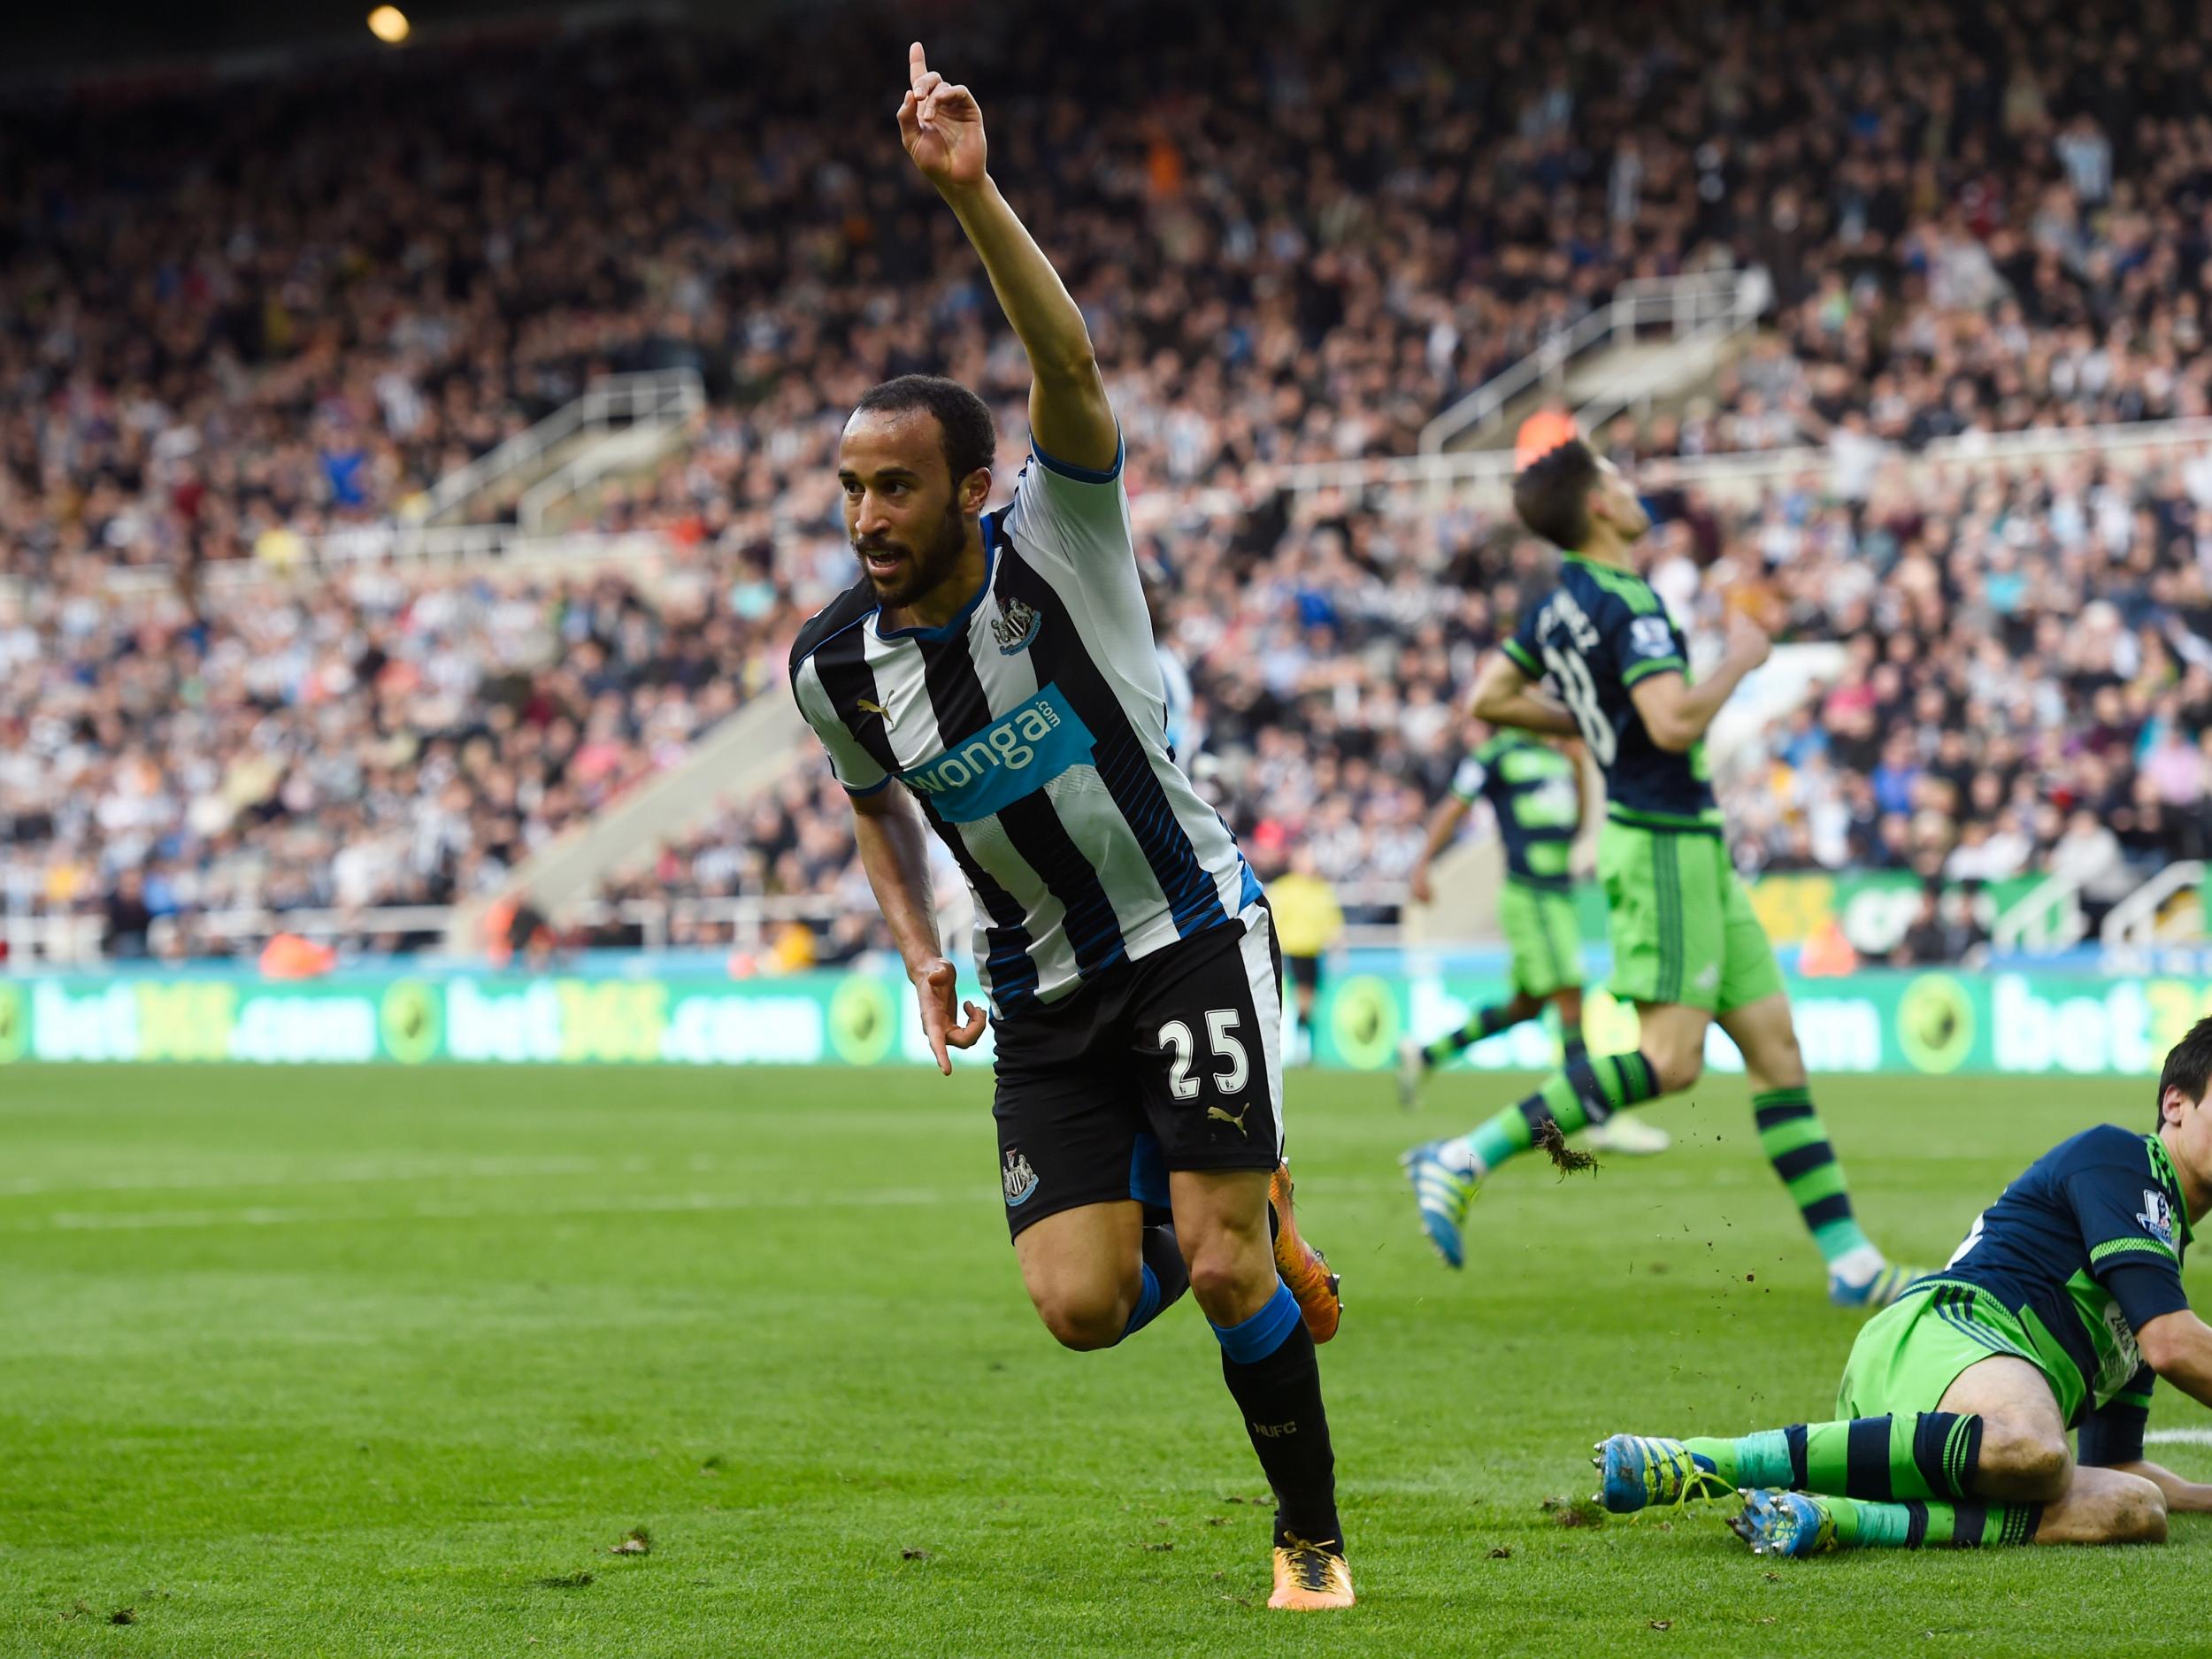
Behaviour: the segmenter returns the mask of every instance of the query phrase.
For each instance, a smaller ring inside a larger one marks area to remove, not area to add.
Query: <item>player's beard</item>
[[[956,498],[949,503],[933,534],[926,542],[916,548],[882,536],[865,540],[855,536],[852,544],[857,556],[874,550],[904,554],[905,568],[887,580],[877,579],[864,565],[864,572],[876,592],[879,606],[896,609],[917,603],[952,577],[966,542],[968,526]]]

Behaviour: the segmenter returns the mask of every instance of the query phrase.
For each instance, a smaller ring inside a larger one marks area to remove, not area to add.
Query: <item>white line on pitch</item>
[[[156,1230],[307,1225],[354,1225],[420,1220],[522,1220],[579,1215],[707,1212],[764,1210],[972,1204],[990,1196],[987,1187],[957,1191],[895,1190],[837,1194],[687,1193],[593,1202],[511,1207],[426,1203],[390,1210],[341,1211],[260,1206],[229,1209],[101,1212],[64,1211],[14,1223],[4,1230],[14,1232]]]
[[[2156,1444],[2181,1444],[2199,1446],[2212,1446],[2212,1429],[2201,1428],[2182,1428],[2148,1431],[2144,1437],[2147,1443]]]
[[[290,1170],[270,1164],[194,1171],[177,1174],[135,1173],[19,1178],[0,1182],[0,1197],[33,1196],[53,1193],[188,1190],[259,1187],[321,1186],[456,1179],[503,1179],[522,1176],[591,1175],[612,1171],[641,1172],[651,1167],[649,1159],[634,1156],[618,1161],[576,1156],[534,1157],[487,1156],[458,1158],[407,1158],[360,1160]]]

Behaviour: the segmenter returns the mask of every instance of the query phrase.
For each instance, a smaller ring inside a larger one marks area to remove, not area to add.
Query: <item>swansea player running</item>
[[[1334,1279],[1294,1228],[1282,1148],[1279,961],[1261,888],[1219,818],[1196,795],[1168,752],[1163,689],[1129,526],[1119,434],[1079,310],[986,171],[986,138],[976,99],[929,70],[918,43],[898,119],[906,151],[960,220],[1032,365],[1031,453],[1005,508],[985,513],[996,440],[986,404],[953,381],[910,375],[872,388],[846,424],[837,459],[848,528],[863,578],[802,629],[791,656],[794,693],[852,799],[862,859],[918,993],[924,1027],[941,1069],[983,1033],[983,1010],[955,1002],[955,968],[938,954],[925,835],[940,837],[972,885],[977,918],[974,948],[995,1032],[997,1129],[1005,1209],[1024,1281],[1045,1326],[1071,1348],[1112,1347],[1189,1289],[1219,1339],[1225,1376],[1277,1499],[1272,1607],[1316,1609],[1351,1604],[1315,1344],[1334,1334],[1340,1310]]]
[[[1672,1440],[1617,1434],[1598,1447],[1605,1506],[1624,1512],[1710,1488],[1742,1488],[1746,1508],[1731,1523],[1758,1553],[1801,1556],[1833,1548],[1912,1548],[2037,1542],[2108,1543],[2162,1540],[2170,1511],[2212,1512],[2212,1486],[2189,1482],[2142,1458],[2147,1407],[2158,1377],[2212,1406],[2212,1329],[2189,1309],[2179,1271],[2193,1227],[2212,1206],[2212,1020],[2200,1022],[2168,1056],[2158,1086],[2155,1131],[2147,1135],[2105,1125],[2078,1134],[2042,1156],[1978,1218],[1947,1268],[1917,1282],[1862,1330],[1847,1363],[1832,1423],[1792,1425],[1733,1439]],[[2078,1458],[2066,1437],[2078,1430]]]
[[[1433,902],[1430,866],[1451,842],[1477,801],[1490,805],[1505,860],[1505,878],[1497,902],[1497,920],[1510,951],[1509,1000],[1476,1009],[1462,1026],[1425,1045],[1409,1036],[1400,1044],[1398,1081],[1402,1106],[1415,1108],[1421,1085],[1435,1069],[1495,1033],[1555,1010],[1567,1065],[1587,1057],[1582,1031],[1583,976],[1580,934],[1572,897],[1574,845],[1586,823],[1589,802],[1580,743],[1571,740],[1547,740],[1511,727],[1481,729],[1431,818],[1426,843],[1410,875],[1410,895],[1418,905]],[[1624,1116],[1589,1128],[1587,1143],[1625,1153],[1656,1153],[1670,1144],[1663,1129]]]
[[[1683,635],[1632,564],[1631,550],[1651,520],[1619,472],[1575,439],[1537,458],[1515,479],[1515,508],[1525,524],[1564,553],[1558,588],[1523,614],[1515,636],[1481,666],[1471,708],[1478,719],[1560,736],[1580,734],[1606,776],[1609,802],[1598,853],[1615,966],[1609,988],[1640,1010],[1639,1049],[1571,1061],[1537,1092],[1463,1137],[1431,1142],[1404,1155],[1425,1229],[1448,1264],[1463,1264],[1462,1224],[1480,1181],[1505,1160],[1699,1079],[1709,1025],[1717,1022],[1744,1056],[1762,1146],[1791,1194],[1826,1263],[1831,1298],[1843,1305],[1886,1305],[1912,1275],[1890,1265],[1857,1225],[1842,1172],[1815,1109],[1777,961],[1730,863],[1701,744],[1707,729],[1736,686],[1768,656],[1768,638],[1740,618],[1717,672],[1693,686]],[[1539,691],[1547,680],[1565,706]]]

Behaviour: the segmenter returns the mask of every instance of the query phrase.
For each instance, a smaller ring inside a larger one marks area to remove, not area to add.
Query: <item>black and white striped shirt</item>
[[[1060,1001],[1094,974],[1240,916],[1262,892],[1221,818],[1196,795],[1166,743],[1164,692],[1135,559],[1120,464],[1104,472],[1069,466],[1033,450],[1007,506],[982,518],[987,576],[973,600],[942,628],[884,628],[872,590],[864,578],[802,628],[790,659],[794,694],[849,791],[865,795],[899,780],[965,874],[976,901],[975,954],[985,989],[1002,1018]]]

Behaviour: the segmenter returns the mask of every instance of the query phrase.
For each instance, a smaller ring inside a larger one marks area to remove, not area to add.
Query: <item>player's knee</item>
[[[1192,1295],[1210,1321],[1219,1325],[1239,1322],[1271,1290],[1276,1276],[1272,1256],[1262,1242],[1226,1233],[1187,1255]]]
[[[1072,1350],[1087,1351],[1110,1347],[1121,1339],[1129,1315],[1117,1302],[1072,1297],[1038,1301],[1037,1309],[1041,1318],[1056,1340]]]
[[[2164,1543],[2169,1536],[2168,1510],[2162,1494],[2152,1487],[2147,1493],[2131,1494],[2122,1525],[2122,1541],[2145,1543]]]
[[[1677,1093],[1693,1087],[1701,1076],[1703,1063],[1701,1049],[1666,1047],[1656,1052],[1646,1051],[1655,1072],[1658,1094],[1663,1094]]]
[[[1778,1033],[1762,1044],[1755,1068],[1768,1087],[1775,1088],[1802,1088],[1808,1080],[1801,1048],[1792,1026],[1785,1026]]]
[[[2074,1469],[2070,1454],[2062,1440],[2054,1440],[2037,1431],[2021,1429],[1999,1420],[1985,1420],[1979,1466],[1986,1475],[2001,1479],[2008,1494],[2027,1501],[2051,1502],[2065,1494]]]
[[[1191,1269],[1191,1293],[1200,1306],[1216,1324],[1233,1323],[1242,1310],[1242,1304],[1251,1299],[1256,1281],[1248,1265],[1233,1258],[1210,1257],[1194,1263]]]
[[[2162,1492],[2149,1480],[2131,1477],[2125,1485],[2116,1489],[2109,1501],[2110,1507],[2106,1524],[2106,1537],[2114,1543],[2163,1543],[2168,1536],[2168,1509]]]

